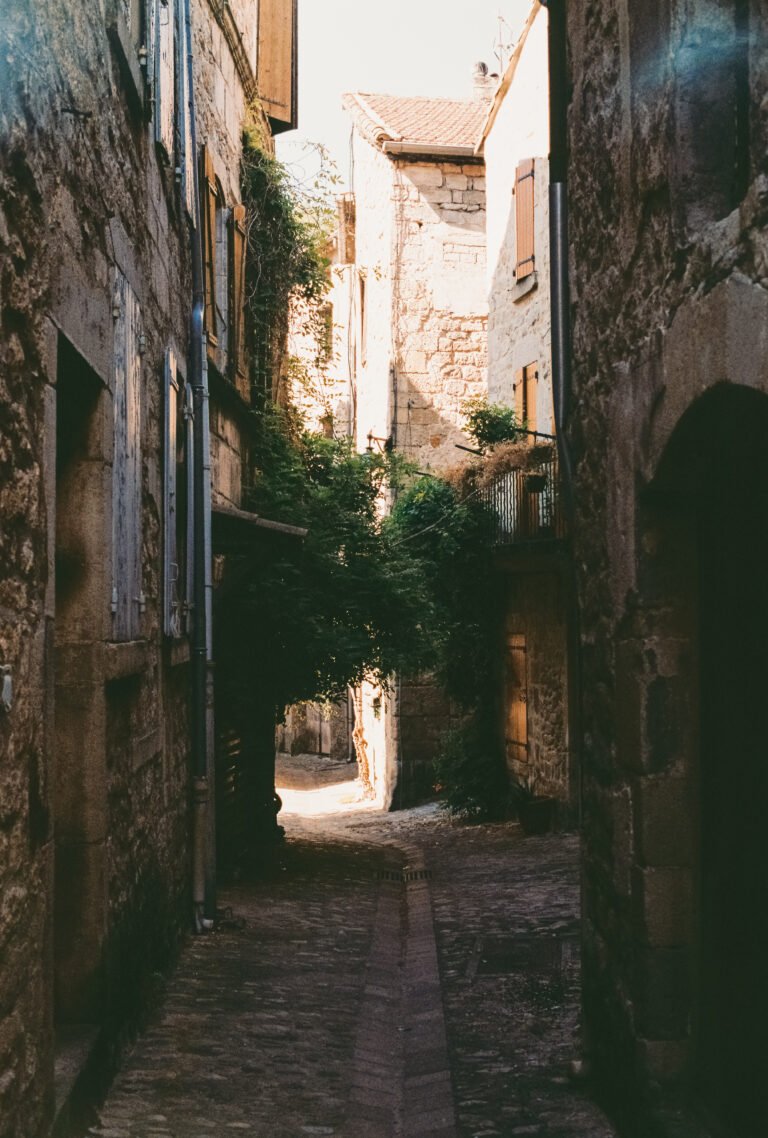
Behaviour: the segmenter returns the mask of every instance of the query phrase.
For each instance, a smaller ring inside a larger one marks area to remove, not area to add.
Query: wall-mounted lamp
[[[374,450],[374,442],[381,453],[391,453],[394,447],[394,440],[391,434],[385,438],[378,437],[373,435],[372,431],[368,431],[367,440],[366,452],[371,455]]]

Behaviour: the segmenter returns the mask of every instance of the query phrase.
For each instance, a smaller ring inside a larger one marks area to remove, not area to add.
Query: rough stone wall
[[[526,701],[528,752],[524,758],[513,748],[508,753],[508,762],[513,775],[537,793],[551,795],[566,803],[569,798],[567,636],[567,600],[562,572],[554,567],[549,571],[516,572],[507,578],[505,624],[506,635],[525,637]]]
[[[689,901],[698,884],[690,845],[690,819],[695,816],[696,719],[691,634],[685,628],[684,604],[669,583],[675,538],[642,509],[641,489],[654,479],[675,427],[695,401],[719,382],[765,390],[768,183],[764,167],[766,131],[766,16],[764,5],[749,4],[749,39],[734,39],[734,9],[727,5],[603,1],[567,12],[572,79],[569,191],[575,411],[568,431],[576,462],[576,559],[580,574],[584,706],[585,990],[588,1041],[602,1083],[625,1101],[652,1082],[681,1079],[691,1059],[691,976],[694,948]],[[746,46],[748,126],[740,154],[732,84],[740,42]],[[716,59],[706,52],[713,41],[722,44]]]
[[[483,165],[400,161],[393,165],[394,248],[392,253],[394,398],[393,403],[393,429],[396,448],[421,466],[441,471],[459,465],[461,454],[453,444],[467,441],[462,433],[464,401],[486,393],[487,302],[485,284],[485,181]]]
[[[114,1045],[125,1017],[135,1015],[152,972],[167,965],[184,924],[187,888],[188,688],[185,645],[164,642],[161,617],[163,358],[168,345],[184,360],[190,302],[187,225],[173,169],[161,163],[140,103],[144,93],[137,46],[129,28],[112,23],[97,0],[43,6],[15,0],[0,23],[0,55],[13,63],[0,78],[0,354],[0,664],[11,667],[15,699],[10,711],[0,711],[0,956],[0,1133],[5,1138],[34,1138],[47,1132],[53,1108],[53,977],[63,935],[81,894],[102,898],[69,947],[76,964],[80,945],[94,964],[93,1006]],[[113,287],[117,268],[128,278],[141,307],[141,579],[146,601],[137,641],[112,645],[110,604],[114,342]],[[92,428],[89,497],[80,522],[87,541],[81,567],[89,583],[90,632],[77,643],[71,630],[63,643],[55,587],[56,519],[57,369],[65,351],[74,352],[98,384]],[[201,100],[203,128],[224,112],[213,77]],[[212,44],[209,10],[202,4],[194,8],[199,38]],[[80,723],[69,750],[54,743],[54,702],[59,702],[60,738]],[[234,197],[238,170],[228,151],[221,161]],[[228,138],[239,140],[237,99],[227,117]],[[78,876],[76,861],[88,847],[87,870]],[[69,753],[79,754],[77,771],[69,768]],[[54,850],[54,822],[64,843]]]

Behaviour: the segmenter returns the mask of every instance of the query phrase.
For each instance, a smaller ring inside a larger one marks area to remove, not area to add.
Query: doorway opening
[[[101,959],[106,919],[107,891],[105,857],[106,805],[104,759],[104,682],[98,647],[104,640],[105,467],[103,449],[102,381],[64,336],[58,338],[56,409],[55,658],[55,701],[56,753],[53,803],[55,835],[54,903],[54,1011],[57,1025],[93,1023],[99,1016]]]
[[[659,506],[651,512],[668,554],[646,573],[642,583],[654,636],[689,646],[681,655],[690,659],[690,670],[677,678],[686,689],[691,724],[680,724],[671,764],[682,763],[693,790],[689,803],[694,813],[693,913],[688,947],[690,962],[690,1082],[694,1103],[717,1133],[732,1138],[751,1138],[768,1131],[768,1048],[764,1031],[768,1015],[768,974],[765,968],[765,946],[768,935],[768,830],[764,818],[768,779],[768,449],[768,397],[751,389],[721,383],[699,398],[680,421],[665,451],[657,479]]]

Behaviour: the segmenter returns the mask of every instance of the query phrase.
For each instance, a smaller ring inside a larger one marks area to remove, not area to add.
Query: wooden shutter
[[[537,394],[538,366],[535,362],[515,372],[514,381],[514,406],[517,419],[528,431],[535,432],[537,428]]]
[[[165,392],[164,469],[164,628],[166,636],[177,637],[181,635],[181,619],[179,589],[179,554],[177,543],[178,509],[177,468],[179,401],[179,387],[175,354],[168,348],[165,358],[164,381]]]
[[[167,159],[172,160],[174,149],[175,93],[174,56],[174,12],[171,0],[159,0],[156,16],[155,89],[155,139],[164,151]]]
[[[244,342],[245,265],[246,251],[246,230],[245,226],[246,210],[244,205],[235,205],[232,209],[229,225],[230,255],[230,314],[229,349],[230,372],[233,377],[245,375]]]
[[[204,274],[204,328],[210,340],[216,341],[217,324],[216,313],[216,213],[218,199],[213,161],[209,149],[204,145],[201,154],[201,185],[200,189],[201,201],[200,210],[202,229],[203,266]]]
[[[534,272],[535,266],[534,233],[534,193],[535,175],[533,159],[527,159],[517,165],[515,185],[516,211],[516,280],[521,281]]]
[[[527,675],[527,649],[525,636],[520,634],[508,634],[507,639],[506,668],[507,675],[506,692],[506,724],[505,735],[507,762],[510,767],[528,761]]]
[[[537,364],[533,363],[524,367],[524,383],[525,419],[528,431],[533,432],[537,431],[537,391],[538,369]]]
[[[258,56],[257,81],[259,93],[264,109],[271,121],[273,134],[296,126],[296,0],[258,0]]]
[[[184,408],[185,442],[184,452],[186,488],[185,503],[186,514],[184,523],[185,531],[185,578],[184,591],[186,619],[185,633],[192,634],[192,613],[191,604],[194,594],[195,535],[194,530],[194,401],[192,387],[188,382],[184,390]]]
[[[179,158],[179,166],[181,173],[181,193],[188,216],[194,221],[194,157],[192,143],[192,130],[190,101],[191,79],[189,72],[189,56],[188,29],[186,25],[184,0],[177,0],[179,29],[176,73],[177,77],[177,104],[178,134],[180,151]]]
[[[515,372],[514,379],[514,408],[518,424],[522,425],[525,421],[525,369],[521,369]]]
[[[141,411],[141,359],[140,355],[141,315],[137,298],[126,278],[117,270],[116,275],[114,301],[114,383],[113,387],[114,423],[112,519],[113,553],[112,598],[112,634],[114,640],[132,640],[138,637],[140,629],[140,612],[143,605],[141,551],[141,444],[140,433]]]

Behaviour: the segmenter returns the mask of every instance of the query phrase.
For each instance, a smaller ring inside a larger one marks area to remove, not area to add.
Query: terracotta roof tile
[[[481,101],[463,101],[424,97],[409,97],[381,94],[356,93],[344,97],[344,104],[355,116],[369,138],[379,142],[385,139],[429,145],[475,147],[488,111],[488,104]],[[361,117],[368,121],[360,123]]]

